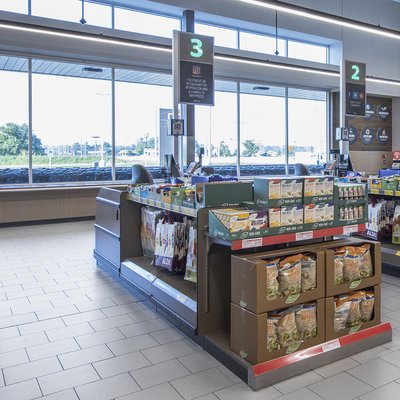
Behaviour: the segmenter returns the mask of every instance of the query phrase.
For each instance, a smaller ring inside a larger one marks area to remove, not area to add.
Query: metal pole
[[[237,153],[236,162],[237,176],[240,177],[240,144],[241,126],[240,121],[241,123],[240,110],[240,84],[238,81],[236,84],[237,105]]]
[[[289,152],[288,148],[289,144],[289,114],[288,93],[288,87],[285,87],[285,171],[286,175],[289,175]]]
[[[32,112],[32,60],[30,57],[28,60],[28,180],[29,184],[33,184],[33,174],[32,167],[33,169],[32,148],[32,138],[33,132],[32,125],[33,121]]]
[[[115,98],[115,68],[112,68],[111,71],[111,89],[112,111],[112,145],[112,180],[114,181],[116,178],[116,149],[115,151],[116,142],[115,138],[116,132],[116,117],[115,113],[116,109]]]
[[[181,168],[186,165],[195,160],[195,106],[191,105],[181,105],[182,113],[182,117],[185,121],[185,135],[180,138],[180,162]],[[187,32],[194,33],[195,27],[195,15],[194,11],[190,10],[184,10],[181,22],[181,31]]]

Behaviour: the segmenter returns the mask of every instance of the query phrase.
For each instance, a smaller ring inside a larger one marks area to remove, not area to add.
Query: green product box
[[[254,201],[257,205],[261,205],[271,207],[276,207],[290,205],[300,205],[303,201],[302,192],[303,194],[303,178],[254,178]]]
[[[195,209],[196,207],[196,205],[194,201],[190,201],[185,199],[182,202],[182,206]]]
[[[335,185],[334,194],[334,201],[335,205],[340,207],[341,206],[358,205],[367,204],[368,202],[368,192],[367,187],[364,183],[364,195],[360,197],[355,198],[341,199],[339,191],[341,190],[339,188],[343,186],[343,184],[341,185]],[[361,184],[354,185],[348,184],[344,186],[351,187],[358,186]]]
[[[366,223],[368,219],[368,203],[363,203],[365,204],[359,204],[347,206],[335,206],[335,225],[337,226],[341,226],[354,225],[359,224]],[[340,217],[341,209],[351,208],[354,207],[363,207],[363,209],[362,216],[358,218],[354,218],[354,217],[355,216],[350,214],[348,219],[341,219]]]
[[[181,187],[172,187],[171,190],[170,194],[171,200],[171,204],[182,206],[183,204],[183,200],[185,197],[185,188]]]
[[[397,191],[399,187],[399,180],[395,178],[383,178],[382,181],[382,190],[384,190]]]
[[[304,185],[303,204],[313,204],[325,202],[332,202],[334,198],[334,176],[312,176],[304,178]]]
[[[196,198],[199,207],[229,207],[238,206],[245,201],[253,201],[253,186],[252,182],[216,182],[214,183],[200,183],[196,184]]]

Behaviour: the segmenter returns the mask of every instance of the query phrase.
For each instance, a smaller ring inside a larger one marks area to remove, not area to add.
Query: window
[[[275,54],[276,48],[276,41],[274,37],[270,36],[263,35],[245,32],[240,32],[240,37],[239,41],[241,50],[253,51],[254,52],[268,54]],[[286,39],[278,39],[278,46],[279,56],[286,56]]]
[[[32,0],[32,15],[79,23],[82,17],[82,2],[79,0]],[[111,28],[112,26],[112,18],[111,7],[106,5],[98,4],[85,1],[84,6],[84,17],[88,25],[93,25]]]
[[[132,164],[138,163],[147,166],[159,166],[162,162],[164,155],[173,153],[173,137],[167,135],[167,121],[172,112],[172,76],[163,74],[119,69],[116,72],[115,94],[116,98],[116,164],[117,168],[116,179],[126,179],[126,172],[131,169]]]
[[[0,56],[0,85],[2,92],[0,100],[0,184],[28,183],[28,123],[29,119],[28,114],[28,60],[24,58],[20,58]],[[33,147],[35,153],[37,140],[34,136]]]
[[[327,47],[313,44],[297,42],[298,41],[288,41],[288,57],[294,58],[323,63],[327,63]]]
[[[219,46],[234,48],[238,48],[237,37],[237,31],[232,29],[225,28],[199,23],[195,23],[195,32],[199,34],[210,36],[214,37],[214,45]]]
[[[110,69],[97,66],[90,66],[41,60],[32,60],[33,79],[32,83],[33,121],[33,132],[41,143],[40,151],[33,157],[33,182],[98,181],[111,180],[111,73]]]
[[[289,89],[289,97],[288,104],[289,110],[288,115],[289,149],[289,164],[302,163],[308,165],[320,165],[326,162],[327,158],[326,149],[327,130],[326,121],[327,117],[326,112],[327,105],[325,92],[312,91],[295,89]]]
[[[28,12],[28,0],[1,0],[0,3],[0,11],[6,11],[20,13],[27,14]]]
[[[204,147],[203,165],[227,165],[229,164],[236,165],[237,161],[237,106],[236,83],[216,81],[216,89],[220,89],[215,92],[215,106],[211,107],[205,106],[197,106],[195,118],[196,146],[196,154],[198,154],[200,147]]]
[[[121,30],[171,38],[172,36],[172,30],[180,30],[180,20],[163,16],[140,12],[119,8],[115,7],[115,28]]]
[[[285,88],[268,86],[269,87],[246,83],[241,85],[240,104],[240,124],[241,130],[240,143],[240,161],[241,165],[275,165],[279,164],[284,166],[285,162]],[[257,174],[254,170],[250,175]]]

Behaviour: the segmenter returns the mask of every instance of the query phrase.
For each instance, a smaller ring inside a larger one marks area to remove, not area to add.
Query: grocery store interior
[[[374,400],[399,398],[400,383],[400,0],[217,0],[0,0],[0,400],[244,400],[249,399]]]

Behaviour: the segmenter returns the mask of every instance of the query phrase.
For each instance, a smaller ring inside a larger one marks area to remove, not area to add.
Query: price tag
[[[323,351],[326,352],[333,350],[334,350],[341,347],[340,342],[338,339],[336,339],[329,342],[323,343],[322,346]]]
[[[395,255],[398,256],[400,256],[400,251],[397,251]]]
[[[396,197],[400,197],[400,191],[395,191],[394,194]]]
[[[351,226],[347,226],[343,227],[343,234],[349,234],[353,233],[358,232],[358,225],[349,225]]]
[[[384,195],[391,196],[395,195],[394,194],[394,192],[390,190],[384,190]]]
[[[300,232],[296,233],[296,241],[307,240],[313,239],[313,231],[308,231],[306,232]]]
[[[242,240],[242,248],[247,248],[258,247],[262,246],[262,238],[256,238],[252,239],[248,239]]]

